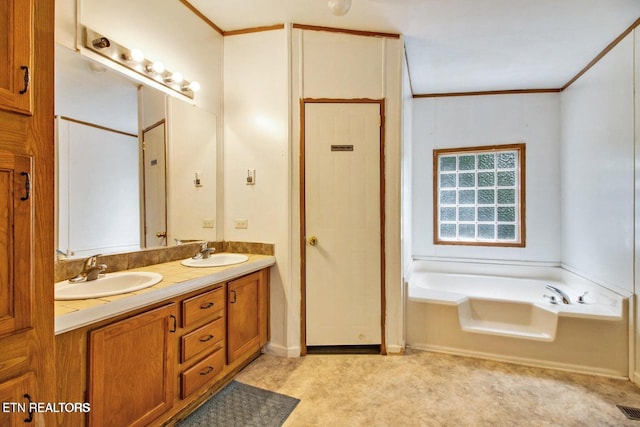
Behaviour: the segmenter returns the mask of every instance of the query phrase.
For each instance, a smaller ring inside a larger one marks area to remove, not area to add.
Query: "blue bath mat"
[[[233,381],[184,420],[177,425],[181,427],[192,427],[197,426],[216,427],[280,427],[301,400],[292,397],[251,386],[239,382]]]

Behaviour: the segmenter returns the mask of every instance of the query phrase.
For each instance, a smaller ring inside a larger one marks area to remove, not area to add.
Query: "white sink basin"
[[[153,286],[162,280],[162,275],[151,272],[116,272],[107,274],[103,277],[93,281],[74,283],[66,281],[55,283],[54,300],[71,300],[95,298],[114,295],[131,292]]]
[[[233,254],[221,253],[212,255],[207,258],[203,258],[197,259],[190,258],[182,261],[181,264],[188,267],[217,267],[230,265],[235,264],[242,263],[248,260],[247,256],[239,254]]]

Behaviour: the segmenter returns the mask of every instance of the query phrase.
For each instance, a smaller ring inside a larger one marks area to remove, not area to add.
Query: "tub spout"
[[[547,285],[546,288],[547,289],[555,293],[559,296],[561,297],[563,304],[571,304],[571,301],[568,295],[563,291],[562,290],[551,285]]]

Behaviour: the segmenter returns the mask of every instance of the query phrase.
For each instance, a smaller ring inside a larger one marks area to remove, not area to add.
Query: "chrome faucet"
[[[571,304],[571,301],[568,295],[563,291],[562,290],[551,285],[547,285],[545,288],[555,293],[560,297],[561,297],[563,304]]]
[[[209,248],[208,246],[209,242],[208,241],[204,241],[200,246],[199,252],[195,254],[192,258],[195,259],[205,259],[209,258],[210,255],[215,252],[215,248]]]
[[[78,275],[68,281],[76,283],[79,282],[92,281],[97,279],[104,275],[107,268],[106,264],[97,264],[97,258],[101,255],[99,254],[88,257],[84,262],[83,269]]]

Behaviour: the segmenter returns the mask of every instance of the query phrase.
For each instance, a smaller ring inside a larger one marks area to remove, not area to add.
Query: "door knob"
[[[165,230],[164,232],[157,232],[156,235],[158,238],[166,238],[167,234]]]
[[[311,236],[308,240],[309,245],[313,246],[317,245],[318,241],[317,237],[315,236]]]

